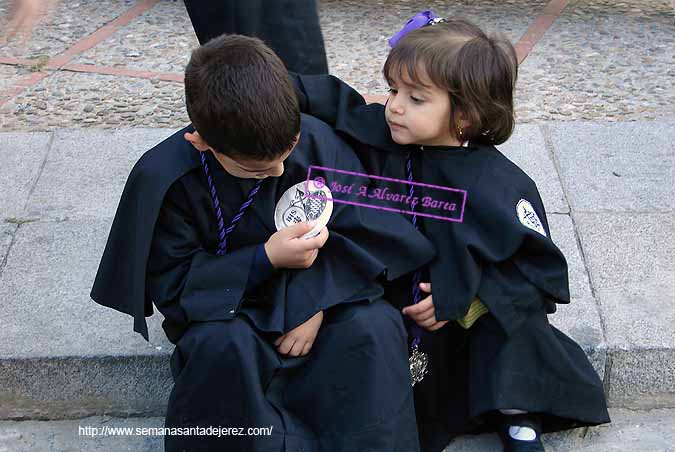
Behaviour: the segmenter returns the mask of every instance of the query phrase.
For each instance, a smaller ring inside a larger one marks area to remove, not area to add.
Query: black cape
[[[330,237],[309,270],[286,270],[267,293],[264,302],[251,307],[247,314],[268,330],[281,333],[298,326],[318,311],[340,303],[364,299],[358,295],[366,292],[376,299],[375,289],[381,285],[377,278],[383,275],[389,280],[397,278],[430,261],[436,253],[431,243],[402,216],[336,203],[329,224]],[[232,319],[239,311],[256,247],[274,233],[274,206],[286,189],[306,179],[309,165],[346,169],[362,173],[363,168],[351,148],[325,124],[303,114],[300,142],[285,163],[285,173],[280,177],[266,180],[244,218],[249,224],[239,224],[230,239],[230,250],[226,256],[215,256],[217,242],[216,217],[209,198],[193,208],[209,211],[213,227],[211,237],[202,238],[202,249],[196,248],[180,263],[182,270],[176,275],[174,287],[191,321]],[[134,316],[134,329],[148,339],[145,317],[153,314],[152,298],[148,292],[147,267],[155,225],[167,191],[182,177],[201,168],[199,153],[183,137],[184,132],[194,130],[189,126],[168,138],[143,155],[132,170],[124,189],[91,293],[95,302]],[[246,199],[244,195],[228,208],[237,208]],[[221,194],[223,203],[232,194]]]
[[[259,37],[276,52],[290,71],[308,74],[328,74],[328,68],[323,37],[320,26],[316,0],[185,0],[185,4],[199,42],[203,44],[215,37],[225,33]]]
[[[293,76],[302,111],[331,124],[358,152],[359,157],[369,173],[405,179],[405,160],[408,153],[413,152],[414,180],[466,191],[462,222],[451,222],[424,218],[423,224],[424,233],[436,247],[438,255],[429,268],[437,320],[457,320],[465,315],[472,300],[477,297],[485,304],[508,335],[534,312],[542,308],[539,297],[531,297],[533,290],[543,292],[548,313],[555,310],[555,303],[569,303],[568,269],[565,258],[552,240],[543,204],[534,181],[494,147],[470,143],[468,147],[438,147],[402,146],[394,142],[384,118],[384,106],[377,104],[366,105],[365,100],[354,89],[332,76]],[[543,231],[539,232],[524,225],[515,210],[521,200],[526,200],[536,213]]]
[[[436,247],[438,255],[423,271],[422,281],[431,281],[437,320],[455,320],[464,316],[472,300],[477,297],[490,309],[467,331],[452,321],[435,332],[422,334],[422,349],[430,354],[429,373],[415,388],[415,401],[422,451],[442,451],[453,436],[478,429],[494,430],[495,414],[501,409],[518,408],[540,414],[545,432],[609,422],[602,382],[578,344],[548,323],[547,313],[555,311],[555,303],[570,302],[566,260],[552,240],[544,208],[535,183],[521,170],[493,147],[472,143],[467,147],[400,146],[392,141],[381,104],[366,105],[361,95],[340,80],[329,76],[295,76],[294,81],[303,111],[315,115],[329,123],[358,150],[359,157],[369,173],[400,179],[405,179],[406,156],[411,152],[414,180],[467,191],[460,223],[418,217],[421,229]],[[409,274],[386,285],[388,300],[398,306],[411,303]],[[416,187],[424,195],[426,188]]]

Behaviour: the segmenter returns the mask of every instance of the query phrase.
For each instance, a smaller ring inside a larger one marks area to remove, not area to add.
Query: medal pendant
[[[409,360],[410,364],[411,380],[411,385],[413,386],[417,383],[422,381],[427,372],[428,358],[427,354],[420,351],[419,349],[419,345],[416,344],[411,347],[412,351]]]
[[[298,183],[286,190],[276,205],[274,217],[277,230],[305,221],[315,221],[316,224],[313,229],[304,235],[303,238],[310,238],[319,234],[323,227],[327,225],[330,219],[333,209],[333,200],[331,191],[326,185],[318,185],[315,181],[311,180]]]

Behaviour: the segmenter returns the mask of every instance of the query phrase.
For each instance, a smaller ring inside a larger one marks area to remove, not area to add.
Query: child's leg
[[[187,450],[192,451],[226,450],[236,452],[279,452],[292,445],[302,447],[309,452],[316,450],[311,444],[311,438],[289,435],[281,412],[266,398],[266,390],[281,365],[274,347],[264,340],[246,320],[238,317],[228,321],[196,323],[191,325],[179,342],[172,358],[172,368],[175,384],[170,397],[167,410],[166,427],[173,428],[202,427],[224,427],[243,428],[244,433],[250,427],[272,427],[272,435],[251,435],[237,436],[230,434],[219,438],[215,436],[165,436],[165,447],[167,452]]]
[[[290,379],[285,396],[286,406],[295,413],[318,434],[321,452],[381,451],[386,452],[415,452],[419,450],[407,350],[407,335],[399,312],[383,299],[370,303],[364,302],[345,304],[327,311],[319,334],[310,354],[310,360]]]
[[[530,441],[542,431],[551,431],[585,425],[592,425],[609,421],[602,383],[582,349],[573,341],[548,323],[547,315],[543,310],[534,314],[516,331],[507,337],[492,315],[484,315],[470,330],[469,358],[470,416],[475,417],[487,414],[496,415],[496,427],[505,441]]]
[[[571,339],[549,324],[545,311],[534,313],[512,336],[506,336],[494,317],[485,314],[470,330],[470,410],[472,417],[496,410],[520,410],[532,413],[542,413],[557,417],[561,424],[592,423],[605,422],[607,418],[604,393],[602,383],[582,349]]]

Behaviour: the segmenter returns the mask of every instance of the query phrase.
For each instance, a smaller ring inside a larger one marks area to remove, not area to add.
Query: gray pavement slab
[[[580,452],[618,452],[629,451],[652,452],[675,452],[675,410],[669,409],[658,409],[647,411],[635,411],[623,409],[609,410],[613,423],[589,429],[578,449],[571,449]]]
[[[136,128],[115,131],[87,130],[76,129],[56,132],[48,158],[39,181],[28,203],[25,215],[55,218],[86,216],[101,217],[112,216],[127,176],[133,164],[142,153],[172,133],[175,129],[140,129]],[[501,147],[504,153],[522,167],[537,183],[549,212],[568,212],[556,170],[548,153],[539,127],[532,125],[520,125],[511,139]]]
[[[41,222],[22,225],[0,283],[0,298],[9,300],[6,308],[7,318],[12,320],[0,330],[0,343],[11,344],[11,348],[2,350],[3,363],[0,367],[0,382],[4,379],[6,410],[0,410],[0,417],[37,416],[58,417],[75,413],[90,414],[96,410],[139,411],[144,406],[165,398],[170,384],[153,388],[151,395],[137,399],[116,387],[131,388],[145,384],[142,379],[157,380],[156,375],[167,374],[166,357],[173,347],[166,340],[159,326],[160,314],[150,317],[150,345],[131,331],[131,318],[99,306],[89,300],[88,294],[109,227],[109,221],[88,219],[59,222]],[[553,238],[568,258],[573,299],[572,305],[562,306],[551,322],[580,343],[589,354],[600,375],[604,373],[605,359],[602,334],[597,313],[577,246],[572,224],[568,215],[549,215]],[[82,387],[89,379],[72,378],[74,369],[83,374],[94,373],[98,378],[94,395],[88,383],[86,391]],[[56,385],[46,379],[47,370],[63,382]],[[45,332],[49,340],[35,340],[36,331]],[[104,397],[115,394],[115,403],[106,402]],[[52,305],[45,311],[43,300],[50,300]],[[136,380],[136,384],[128,385],[128,378]],[[100,368],[112,369],[103,373]],[[154,409],[162,409],[158,402]]]
[[[85,131],[75,129],[67,131],[58,131],[55,136],[51,151],[40,180],[29,202],[27,210],[28,215],[45,215],[49,217],[76,216],[112,216],[128,173],[132,165],[143,152],[172,133],[174,129],[129,129],[112,132],[99,130]],[[556,170],[548,153],[539,127],[534,125],[520,125],[511,139],[500,147],[505,154],[524,169],[538,184],[546,207],[549,212],[568,212]]]
[[[0,179],[1,183],[0,194],[0,223],[8,219],[16,219],[23,215],[23,211],[30,192],[36,181],[48,151],[51,133],[2,133],[0,138],[2,153],[2,163],[0,167]]]
[[[11,223],[0,223],[0,261],[5,257],[7,252],[8,252],[10,243],[18,226],[18,225]]]
[[[89,417],[75,420],[57,421],[8,421],[0,422],[0,452],[108,452],[112,451],[159,452],[163,450],[163,437],[153,435],[165,425],[162,417],[144,418]],[[609,409],[613,423],[588,429],[578,429],[560,433],[542,435],[548,452],[622,452],[626,451],[645,452],[675,452],[675,410],[664,409],[647,411],[637,411],[621,409]],[[502,450],[496,435],[464,436],[456,439],[446,448],[445,452],[498,452]]]
[[[635,411],[623,409],[610,409],[610,416],[613,423],[586,429],[577,429],[564,432],[542,435],[543,441],[547,451],[552,452],[620,452],[630,451],[641,452],[675,452],[675,410],[668,409],[645,411]],[[446,448],[445,452],[500,452],[502,448],[496,435],[480,435],[475,437],[467,436],[460,437],[454,441]]]
[[[601,307],[606,329],[606,338],[609,349],[611,372],[609,377],[610,399],[614,403],[631,404],[641,398],[650,404],[660,399],[661,405],[674,406],[675,400],[675,308],[671,298],[675,290],[675,242],[672,235],[675,230],[675,213],[646,213],[638,214],[604,212],[600,213],[577,213],[576,220],[582,245],[590,270],[591,280]]]
[[[19,225],[8,223],[0,223],[0,274],[4,266],[5,259],[9,250],[9,248],[15,233]]]
[[[561,175],[572,209],[582,211],[659,211],[675,209],[675,121],[641,121],[615,124],[574,122],[570,123],[556,123],[548,126],[556,157],[560,164]]]
[[[553,214],[548,216],[552,239],[564,254],[568,262],[571,303],[566,305],[557,305],[557,312],[549,316],[549,322],[576,341],[584,349],[602,380],[604,376],[606,363],[606,345],[598,306],[591,289],[588,274],[577,243],[577,238],[572,220],[568,215]]]
[[[167,340],[160,327],[161,315],[157,313],[149,319],[150,343],[133,331],[133,322],[130,317],[94,303],[88,296],[110,226],[110,220],[97,220],[27,223],[20,226],[0,279],[0,298],[3,302],[3,314],[0,318],[0,418],[52,418],[81,416],[98,413],[162,414],[171,385],[167,358],[173,347]]]
[[[168,356],[109,356],[105,357],[50,357],[38,359],[0,359],[0,419],[70,419],[99,414],[122,416],[155,416],[164,415],[173,382],[169,370]]]
[[[560,179],[540,126],[533,124],[518,124],[511,138],[506,142],[498,147],[505,155],[527,173],[536,183],[545,206],[547,213],[569,213],[569,207],[565,199]]]
[[[133,320],[128,316],[98,305],[88,297],[110,228],[110,219],[84,219],[58,222],[46,221],[24,224],[18,230],[3,273],[0,277],[0,299],[4,300],[0,332],[0,358],[78,357],[134,355],[165,355],[171,347],[160,328],[161,313],[150,317],[151,335],[149,343],[133,331]]]
[[[164,436],[127,434],[114,435],[91,435],[99,429],[132,429],[129,433],[144,433],[143,429],[161,428],[164,424],[164,418],[126,418],[91,417],[76,420],[40,422],[41,421],[0,422],[0,452],[118,452],[122,451],[145,452],[160,452],[164,450],[163,444]]]
[[[26,214],[43,218],[79,218],[83,217],[106,218],[113,218],[125,182],[133,165],[143,153],[171,134],[174,130],[160,129],[126,129],[114,131],[58,131],[55,136],[50,154],[38,183],[28,203]]]

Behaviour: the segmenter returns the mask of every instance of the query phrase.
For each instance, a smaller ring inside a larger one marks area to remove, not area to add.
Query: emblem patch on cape
[[[303,221],[316,221],[316,224],[312,230],[303,236],[303,238],[310,238],[319,234],[322,228],[328,224],[333,210],[333,200],[331,191],[327,186],[323,185],[319,186],[312,180],[298,183],[286,190],[278,202],[275,209],[275,223],[277,230],[280,230]]]
[[[542,223],[539,218],[535,210],[530,202],[524,199],[522,199],[517,203],[516,210],[519,221],[526,227],[537,232],[546,237],[547,235]]]

